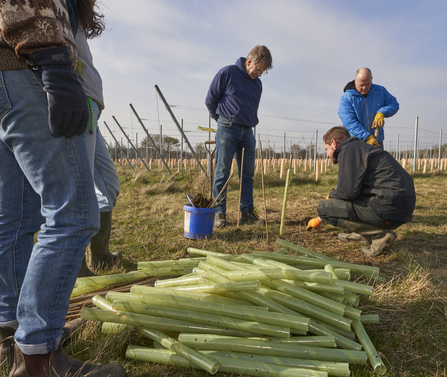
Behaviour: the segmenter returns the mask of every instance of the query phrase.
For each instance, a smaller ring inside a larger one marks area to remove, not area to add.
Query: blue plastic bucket
[[[213,227],[216,208],[201,208],[193,207],[189,204],[185,204],[184,208],[185,212],[184,229],[184,236],[188,238],[195,239],[202,239],[212,236]]]

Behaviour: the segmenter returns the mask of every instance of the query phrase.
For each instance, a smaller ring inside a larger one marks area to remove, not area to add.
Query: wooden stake
[[[280,180],[283,180],[285,176],[285,167],[286,161],[285,159],[281,159],[280,170]]]
[[[290,180],[290,167],[287,171],[285,186],[285,190],[284,195],[283,204],[281,217],[280,230],[279,236],[282,237],[284,233],[285,220],[288,197]]]

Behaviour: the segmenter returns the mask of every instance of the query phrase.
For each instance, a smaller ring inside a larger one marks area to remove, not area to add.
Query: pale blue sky
[[[398,133],[401,149],[413,144],[415,117],[419,117],[419,138],[421,149],[438,144],[440,132],[443,128],[443,143],[447,143],[447,0],[410,1],[305,0],[162,0],[101,0],[107,28],[101,37],[90,42],[96,65],[103,78],[106,107],[100,120],[101,129],[108,142],[112,139],[103,124],[103,120],[121,136],[112,119],[113,114],[135,141],[136,133],[140,142],[145,135],[135,117],[131,116],[130,103],[135,107],[150,133],[159,133],[159,123],[163,124],[164,134],[179,138],[179,133],[162,103],[157,98],[154,86],[158,85],[170,105],[178,120],[183,119],[185,129],[192,144],[208,140],[208,133],[197,130],[197,125],[208,126],[208,115],[204,103],[209,84],[219,68],[233,63],[257,44],[266,45],[272,53],[274,68],[263,79],[263,94],[259,110],[260,122],[256,129],[263,142],[281,148],[284,132],[292,142],[304,147],[318,128],[320,145],[322,135],[333,125],[341,124],[337,112],[340,97],[347,82],[352,80],[358,67],[367,66],[373,71],[373,82],[384,86],[399,100],[400,112],[385,121],[385,148],[395,149]]]

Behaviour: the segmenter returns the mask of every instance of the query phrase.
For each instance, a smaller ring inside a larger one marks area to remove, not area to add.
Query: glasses
[[[257,73],[260,75],[264,75],[268,74],[268,71],[267,70],[261,71],[263,70],[258,69],[257,65],[255,63],[256,70],[257,68]]]

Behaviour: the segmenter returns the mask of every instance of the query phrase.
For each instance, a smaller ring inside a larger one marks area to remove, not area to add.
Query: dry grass
[[[287,212],[284,239],[343,261],[380,267],[381,275],[387,278],[387,283],[375,287],[373,296],[362,297],[360,307],[365,314],[378,313],[381,320],[380,325],[365,325],[366,329],[388,368],[387,376],[405,377],[426,376],[446,376],[447,344],[447,201],[445,193],[447,186],[447,174],[414,175],[417,197],[417,202],[413,221],[398,228],[396,241],[380,257],[370,258],[361,253],[361,243],[342,243],[337,238],[338,229],[326,224],[311,233],[300,222],[305,217],[314,216],[318,204],[336,184],[336,167],[322,174],[320,181],[315,184],[312,173],[300,171],[292,179]],[[141,168],[133,178],[133,171],[120,169],[121,193],[114,213],[111,244],[111,251],[121,250],[125,259],[123,263],[104,273],[135,270],[137,261],[175,259],[188,256],[185,249],[189,246],[233,254],[256,250],[273,251],[279,248],[275,244],[279,231],[284,185],[280,179],[278,169],[265,175],[269,240],[263,227],[243,226],[236,228],[238,195],[237,177],[229,184],[228,210],[231,226],[215,231],[211,240],[188,240],[183,235],[184,206],[187,193],[209,195],[209,184],[205,175],[190,171],[176,175],[174,179],[155,171],[150,175]],[[132,329],[114,336],[100,334],[98,324],[90,323],[87,328],[67,351],[77,357],[102,362],[112,360],[124,363],[130,377],[149,376],[206,376],[204,372],[187,370],[125,359],[125,349],[128,344],[142,345],[151,343]],[[263,217],[264,213],[260,174],[256,174],[254,198],[257,211]],[[351,376],[374,376],[371,366],[353,366]],[[228,373],[218,373],[217,377],[229,377]]]

